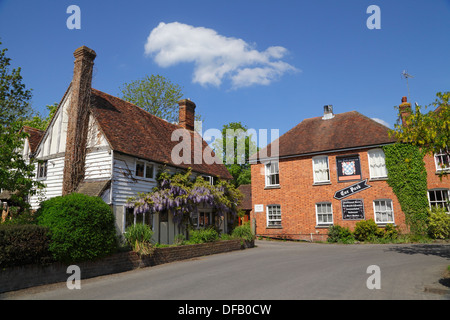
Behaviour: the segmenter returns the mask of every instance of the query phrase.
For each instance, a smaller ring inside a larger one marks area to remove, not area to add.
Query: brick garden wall
[[[152,266],[202,256],[238,250],[245,248],[254,247],[254,242],[241,244],[241,240],[228,240],[209,243],[161,248],[156,248],[152,255],[141,257],[134,252],[128,252],[118,253],[94,262],[77,263],[76,265],[80,267],[82,279],[86,279],[99,276],[128,271],[139,268]],[[11,291],[42,285],[60,282],[66,282],[68,278],[71,274],[66,273],[68,265],[60,263],[54,263],[48,266],[30,265],[0,270],[0,293]]]

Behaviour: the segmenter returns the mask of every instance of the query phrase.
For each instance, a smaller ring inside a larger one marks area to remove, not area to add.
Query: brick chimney
[[[77,188],[80,182],[84,179],[86,150],[87,139],[89,119],[89,111],[93,66],[96,55],[95,51],[85,46],[83,46],[75,50],[74,55],[75,58],[73,78],[71,84],[71,91],[70,104],[68,107],[68,120],[66,144],[62,195],[73,193]]]
[[[402,97],[402,102],[399,106],[399,110],[401,118],[402,124],[402,126],[406,126],[406,120],[411,114],[411,104],[407,102],[407,97]]]
[[[188,130],[194,131],[195,114],[195,110],[196,106],[195,103],[188,99],[183,99],[178,102],[179,106],[179,125]]]

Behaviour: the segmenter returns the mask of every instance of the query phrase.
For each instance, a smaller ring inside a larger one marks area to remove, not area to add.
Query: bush
[[[47,236],[48,228],[35,225],[2,225],[0,228],[0,268],[11,267],[34,263],[43,264],[51,261],[52,256],[49,250],[50,238]]]
[[[329,227],[328,231],[328,235],[327,242],[332,243],[353,243],[354,241],[354,237],[352,233],[349,228],[345,228],[341,226],[337,225],[333,225]]]
[[[399,235],[399,231],[398,227],[393,225],[394,224],[387,224],[384,229],[384,231],[383,238],[387,240],[393,240],[397,239]]]
[[[450,238],[450,214],[447,213],[443,207],[437,207],[433,206],[429,212],[428,229],[428,233],[431,238],[436,239],[446,239]]]
[[[374,220],[370,219],[368,220],[363,220],[356,223],[354,232],[354,236],[356,240],[361,241],[369,241],[374,239],[377,238],[380,233],[378,229],[378,227]]]
[[[203,229],[191,230],[189,233],[189,242],[192,243],[196,244],[200,243],[211,242],[217,241],[219,239],[219,235],[215,229],[213,228],[207,228]]]
[[[149,226],[141,223],[138,223],[127,228],[124,236],[127,241],[131,246],[135,252],[146,255],[152,253],[152,248],[151,244],[152,240],[153,232]]]
[[[243,239],[247,241],[252,241],[254,238],[254,236],[251,231],[250,225],[251,224],[248,223],[244,224],[233,229],[231,236],[235,238],[239,238]]]
[[[56,260],[69,263],[88,260],[92,260],[106,256],[112,253],[117,247],[117,243],[115,227],[115,218],[109,206],[98,197],[92,197],[81,194],[74,193],[69,195],[57,197],[42,202],[41,206],[37,213],[37,219],[39,224],[49,228],[51,241],[49,248]]]

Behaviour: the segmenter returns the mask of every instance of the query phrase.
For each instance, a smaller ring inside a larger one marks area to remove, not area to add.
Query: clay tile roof
[[[26,126],[25,126],[21,129],[25,132],[29,134],[29,139],[28,137],[30,148],[32,153],[35,152],[38,145],[41,139],[45,132],[45,131]]]
[[[81,182],[75,192],[78,193],[84,194],[90,196],[101,196],[104,191],[108,188],[111,182],[110,180],[92,181],[86,180],[82,182]]]
[[[306,119],[283,135],[278,139],[279,147],[279,157],[317,153],[341,149],[365,147],[394,143],[396,141],[394,137],[389,137],[389,128],[355,111],[345,113],[335,114],[333,119],[324,120],[320,117]],[[266,153],[259,152],[259,154],[266,154],[271,157],[271,145],[268,144]],[[253,161],[256,155],[252,156]]]
[[[140,158],[149,160],[177,167],[186,168],[191,167],[194,172],[215,176],[224,179],[232,179],[231,175],[223,164],[213,164],[209,165],[202,159],[201,164],[194,164],[194,132],[188,131],[191,136],[191,164],[176,164],[172,162],[171,152],[174,147],[180,143],[179,141],[171,141],[172,131],[182,128],[178,125],[170,123],[149,113],[137,106],[113,96],[107,94],[92,88],[91,105],[91,110],[101,129],[113,150]],[[202,139],[202,151],[209,147],[206,142]]]
[[[248,185],[240,185],[238,188],[239,192],[240,190],[243,195],[243,197],[242,201],[238,207],[238,209],[248,210],[252,210],[252,201],[251,184],[246,184]]]

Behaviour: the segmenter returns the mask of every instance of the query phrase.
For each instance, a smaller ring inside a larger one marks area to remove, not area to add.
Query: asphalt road
[[[257,241],[255,248],[193,259],[106,276],[91,279],[81,280],[81,289],[69,290],[64,283],[28,289],[0,295],[0,299],[80,299],[87,300],[104,299],[125,300],[129,299],[176,300],[277,300],[359,299],[406,300],[412,299],[427,300],[450,299],[450,288],[440,283],[443,271],[450,265],[450,245],[421,244],[387,245],[341,245],[264,241]],[[369,266],[379,266],[378,272],[373,273],[368,271]],[[369,284],[379,284],[379,288],[369,289],[367,285],[369,278]]]

